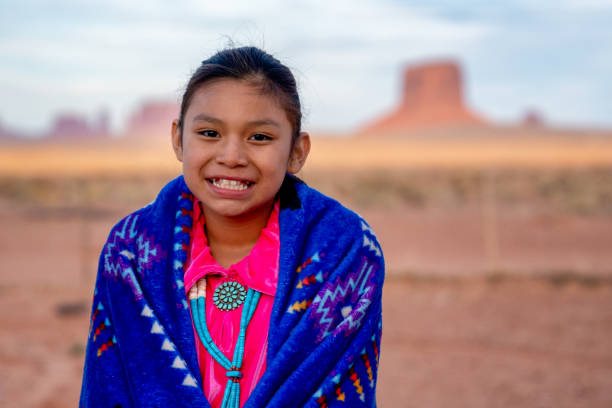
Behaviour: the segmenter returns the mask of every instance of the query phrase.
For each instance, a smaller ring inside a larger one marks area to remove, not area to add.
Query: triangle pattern
[[[186,386],[197,387],[197,383],[195,379],[191,374],[187,374],[183,381],[182,385]]]
[[[154,317],[153,314],[153,312],[150,307],[147,306],[149,305],[145,305],[142,311],[141,315],[143,316],[150,317]]]
[[[172,365],[173,368],[178,369],[186,369],[186,365],[184,361],[179,357],[177,356],[174,361]]]
[[[173,343],[168,339],[166,338],[163,343],[161,348],[162,350],[171,351],[175,351],[175,347]]]
[[[156,321],[155,320],[151,329],[150,333],[163,334],[164,334],[164,330],[162,326]]]

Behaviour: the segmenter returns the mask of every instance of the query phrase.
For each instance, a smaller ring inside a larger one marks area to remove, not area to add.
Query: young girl
[[[93,304],[80,403],[81,407],[345,407],[374,406],[381,331],[381,299],[384,270],[383,254],[372,230],[359,216],[292,176],[302,168],[310,150],[310,135],[301,131],[301,110],[295,80],[289,69],[270,55],[252,46],[223,50],[203,62],[188,82],[178,119],[172,123],[172,144],[178,160],[182,162],[183,175],[166,185],[153,203],[124,218],[113,228],[101,254]]]

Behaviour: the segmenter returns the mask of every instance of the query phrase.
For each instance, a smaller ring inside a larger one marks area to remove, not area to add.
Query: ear
[[[174,119],[172,123],[171,138],[173,149],[178,160],[181,162],[183,161],[183,154],[182,137],[181,135],[182,131],[179,125],[179,119]]]
[[[311,145],[310,138],[309,134],[305,132],[301,132],[295,142],[290,156],[288,165],[287,172],[291,174],[295,174],[299,172],[302,168],[309,154]]]

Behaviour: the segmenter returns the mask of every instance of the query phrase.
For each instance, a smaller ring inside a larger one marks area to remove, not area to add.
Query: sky
[[[79,113],[93,119],[101,109],[109,110],[114,130],[120,130],[128,116],[146,99],[178,101],[187,79],[203,59],[231,44],[261,46],[291,68],[297,78],[304,108],[304,127],[311,130],[349,131],[392,109],[400,98],[401,70],[410,64],[452,58],[460,63],[464,74],[466,102],[473,110],[491,121],[510,124],[521,120],[527,108],[539,111],[546,121],[556,126],[612,128],[612,0],[468,1],[433,0],[426,2],[391,0],[284,1],[278,0],[249,1],[163,0],[53,0],[0,0],[0,125],[33,133],[49,129],[57,113]]]

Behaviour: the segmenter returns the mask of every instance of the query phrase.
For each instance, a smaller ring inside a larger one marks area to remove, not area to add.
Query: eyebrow
[[[251,126],[256,126],[269,125],[274,126],[278,128],[280,128],[280,124],[277,122],[271,119],[265,118],[266,119],[257,120],[246,123]]]
[[[205,114],[198,114],[193,118],[193,122],[195,122],[199,120],[204,121],[215,123],[223,123],[220,119],[209,116]]]
[[[247,123],[248,126],[255,126],[270,125],[279,128],[281,127],[278,122],[272,119],[266,118],[255,120]],[[224,122],[220,119],[204,114],[198,114],[193,118],[193,122],[200,121],[198,120],[214,123],[223,124]]]

